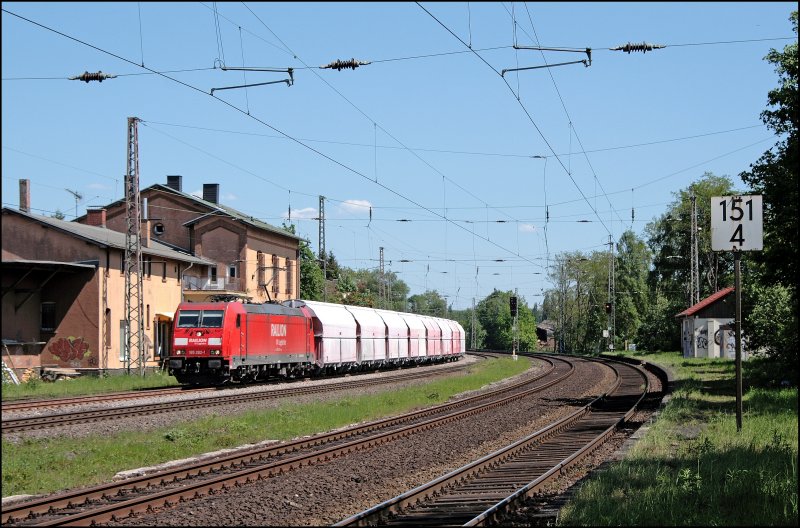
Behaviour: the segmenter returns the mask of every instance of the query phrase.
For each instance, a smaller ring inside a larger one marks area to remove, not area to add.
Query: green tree
[[[648,291],[647,286],[647,278],[651,260],[649,251],[644,241],[639,238],[631,231],[627,230],[620,238],[617,244],[617,254],[615,266],[615,312],[616,336],[623,341],[635,339],[647,308]]]
[[[309,241],[301,241],[300,246],[300,299],[319,301],[323,299],[324,278],[322,269],[320,269],[316,256],[310,247]]]
[[[765,59],[774,65],[779,77],[779,86],[768,93],[769,108],[761,113],[762,121],[780,137],[778,143],[751,166],[751,170],[741,173],[741,178],[750,185],[754,192],[763,195],[764,250],[753,255],[757,262],[764,264],[764,279],[776,281],[791,288],[797,279],[798,250],[797,237],[799,227],[798,222],[797,205],[800,200],[800,182],[798,174],[798,147],[797,124],[800,102],[798,95],[798,45],[796,41],[784,48],[783,52],[772,49]],[[798,29],[798,14],[795,10],[790,18],[796,37]]]
[[[320,269],[316,256],[310,247],[310,242],[307,240],[301,240],[299,244],[299,254],[300,264],[299,268],[300,278],[300,299],[317,301],[322,300],[323,296],[324,278],[322,269]],[[296,227],[293,225],[282,224],[283,229],[292,234],[296,234]]]
[[[489,349],[500,350],[513,350],[513,320],[510,310],[510,298],[514,292],[494,290],[491,294],[484,299],[476,306],[477,318],[486,333],[484,347]],[[536,330],[536,322],[532,312],[525,302],[523,297],[518,297],[518,334],[520,351],[535,351],[537,343]]]
[[[670,302],[670,298],[658,291],[650,292],[649,300],[646,308],[642,315],[642,319],[636,337],[637,349],[651,351],[671,351],[680,350],[681,345],[680,338],[680,329],[676,330],[675,315],[681,311],[680,307]]]
[[[607,252],[594,252],[588,255],[581,252],[568,252],[557,255],[549,277],[555,287],[546,293],[543,307],[546,317],[555,323],[555,337],[558,351],[569,353],[595,353],[604,344],[602,334],[608,325],[608,317],[604,309],[608,296],[608,268],[609,256]]]
[[[446,317],[447,313],[447,302],[437,291],[429,290],[422,294],[415,294],[408,298],[408,308],[411,313],[440,317]]]
[[[653,291],[659,285],[663,294],[669,296],[682,294],[684,307],[688,306],[689,299],[691,240],[691,196],[696,196],[698,253],[698,259],[701,299],[723,288],[732,284],[733,259],[729,253],[714,252],[711,248],[710,223],[711,197],[737,194],[730,179],[726,176],[718,176],[706,171],[700,179],[674,194],[676,198],[668,207],[667,212],[658,219],[648,224],[644,230],[648,237],[647,242],[652,252],[654,267],[650,277],[650,286]]]
[[[472,349],[472,337],[473,331],[476,335],[476,340],[475,349],[482,349],[486,347],[484,345],[486,332],[477,317],[473,318],[473,310],[471,309],[450,311],[448,318],[460,323],[465,331],[465,341],[467,349]]]
[[[751,349],[760,349],[771,359],[774,366],[796,385],[797,381],[798,303],[796,288],[798,256],[798,222],[797,205],[800,201],[800,182],[798,175],[798,115],[800,111],[800,99],[798,95],[798,44],[796,39],[781,51],[772,49],[764,59],[774,66],[779,78],[777,87],[768,93],[768,108],[761,113],[761,120],[778,135],[779,139],[775,146],[764,154],[745,172],[740,175],[743,181],[750,185],[754,194],[761,194],[763,199],[764,250],[746,255],[753,263],[750,279],[743,289],[743,303],[753,309],[748,311],[743,310],[744,318],[743,328]],[[794,11],[789,18],[796,36],[798,32],[798,12]]]

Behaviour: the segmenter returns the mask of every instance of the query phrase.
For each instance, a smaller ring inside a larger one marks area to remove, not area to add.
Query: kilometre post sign
[[[711,197],[711,234],[713,251],[757,251],[763,249],[763,242],[762,195],[745,195],[741,196]]]

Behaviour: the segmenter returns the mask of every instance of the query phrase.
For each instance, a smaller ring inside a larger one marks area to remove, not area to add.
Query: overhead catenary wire
[[[232,109],[235,110],[291,140],[312,152],[313,152],[345,170],[372,182],[372,179],[359,171],[299,140],[266,122],[252,114],[248,114],[243,110],[230,102],[211,96],[202,89],[188,83],[164,74],[159,74],[163,77],[192,90],[209,96]],[[146,66],[141,66],[129,59],[99,47],[8,10],[4,8],[0,9],[10,15],[69,39],[130,64],[155,72]],[[383,189],[436,216],[442,217],[433,210],[420,204],[396,190],[379,182],[373,182]],[[486,239],[487,242],[504,251],[514,255],[513,251],[493,241]],[[460,229],[469,232],[464,226],[454,223]],[[540,266],[540,264],[530,261],[531,265]]]
[[[405,150],[450,154],[533,159],[539,158],[546,159],[554,156],[489,152],[438,149],[421,147],[406,147],[378,144],[376,139],[373,144],[298,137],[299,140],[315,143],[362,147],[374,149]],[[616,146],[587,150],[586,153],[593,153],[649,146],[672,142],[688,140],[758,128],[765,128],[764,124],[759,124],[718,131],[710,132],[635,144]],[[151,120],[150,123],[173,127],[259,137],[266,137],[280,139],[286,139],[285,137],[277,135],[215,128],[164,122]],[[556,156],[568,156],[565,152]],[[378,124],[373,123],[376,129]]]
[[[602,184],[600,181],[594,168],[590,161],[582,142],[577,132],[574,127],[572,119],[551,70],[548,71],[552,82],[561,103],[566,116],[570,123],[571,129],[574,133],[583,154],[593,174],[595,183],[600,186],[602,192],[611,207],[613,208]],[[539,40],[532,19],[528,6],[526,1],[525,6],[528,17],[535,39],[532,39],[538,44]],[[546,58],[541,50],[539,50],[546,65],[547,63]],[[617,216],[621,222],[622,220],[617,214]]]
[[[516,96],[515,98],[525,114],[549,149],[567,174],[586,202],[591,206],[583,191],[572,176],[569,171],[564,165],[562,160],[556,155],[555,151],[527,109]],[[462,39],[418,2],[415,3],[422,9],[454,37],[463,44],[466,45]],[[478,53],[473,50],[474,54],[501,78],[513,95],[515,95],[508,82],[499,72]],[[596,214],[599,220],[610,236],[611,232],[600,217]]]
[[[384,133],[432,170],[472,197],[484,204],[488,205],[485,201],[444,174],[414,151],[410,149],[401,141],[383,127],[378,125]],[[378,122],[366,114],[366,113],[315,71],[311,70],[319,79],[336,93],[371,123],[375,124]],[[294,57],[307,67],[309,66],[295,53],[291,49],[264,21],[243,2],[244,7],[278,40]]]
[[[384,133],[385,133],[396,142],[435,172],[472,197],[488,206],[485,201],[444,174],[408,147],[383,127],[378,125]],[[311,70],[320,80],[328,86],[370,122],[376,124],[377,122],[368,115],[360,108],[316,72]],[[295,53],[291,49],[265,22],[243,2],[242,3],[259,22],[288,50],[292,53],[294,57],[306,66],[309,66]],[[382,186],[379,182],[375,181],[376,184]]]

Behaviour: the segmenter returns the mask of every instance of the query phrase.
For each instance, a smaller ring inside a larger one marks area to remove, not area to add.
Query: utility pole
[[[513,334],[512,355],[515,361],[517,358],[517,354],[519,347],[518,322],[518,290],[519,289],[515,288],[514,293],[512,304],[512,309],[513,323],[512,330]]]
[[[697,231],[698,233],[696,199],[696,195],[691,195],[691,235],[690,239],[691,247],[691,254],[690,293],[690,301],[689,306],[693,306],[699,302],[699,265],[698,242]]]
[[[126,220],[127,224],[125,254],[125,315],[126,319],[125,332],[127,350],[124,355],[127,374],[130,374],[132,362],[135,358],[140,375],[144,375],[145,358],[143,356],[143,335],[142,314],[143,310],[142,287],[141,218],[139,186],[138,141],[138,118],[129,116],[127,127],[127,169],[125,181]]]
[[[384,273],[384,247],[379,247],[379,276],[378,280],[379,286],[379,295],[380,303],[381,307],[384,307],[385,292]]]
[[[475,299],[473,296],[472,303],[472,309],[471,324],[472,328],[471,337],[471,349],[476,351],[477,347],[476,322]]]
[[[64,189],[75,197],[75,217],[77,218],[78,207],[78,203],[83,197],[78,191],[74,191],[69,189]]]
[[[319,224],[319,259],[321,260],[324,278],[323,281],[323,300],[327,302],[327,258],[325,244],[325,216],[324,209],[325,197],[321,195],[319,197],[319,214],[318,218]]]
[[[614,246],[611,234],[609,236],[609,255],[608,278],[608,302],[610,305],[610,309],[608,312],[608,323],[609,341],[608,350],[614,350],[615,326],[615,269]]]
[[[564,336],[565,314],[566,288],[566,279],[564,269],[564,263],[563,260],[560,264],[560,272],[559,279],[561,288],[560,317],[558,341],[558,351],[563,354],[565,352],[564,347]]]

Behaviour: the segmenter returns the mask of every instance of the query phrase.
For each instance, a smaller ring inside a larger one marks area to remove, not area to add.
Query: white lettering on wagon
[[[287,336],[287,324],[271,324],[271,336]]]

